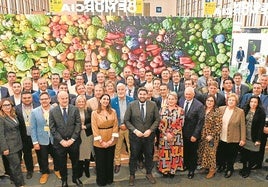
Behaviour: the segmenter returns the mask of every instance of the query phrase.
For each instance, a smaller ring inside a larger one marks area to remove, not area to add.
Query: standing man
[[[125,114],[124,121],[126,125],[129,130],[130,152],[131,150],[129,167],[130,171],[129,185],[132,186],[134,185],[136,165],[140,151],[142,150],[145,156],[146,178],[151,182],[149,183],[155,184],[156,182],[155,178],[152,176],[153,162],[153,152],[155,135],[155,131],[159,124],[160,120],[159,112],[156,103],[151,101],[147,100],[147,96],[148,92],[144,87],[140,87],[138,91],[138,99],[130,103]]]
[[[57,94],[59,90],[60,79],[60,75],[57,73],[53,73],[51,76],[51,85],[47,86],[49,87],[47,88],[52,90]]]
[[[39,68],[34,66],[34,67],[31,68],[32,85],[32,89],[35,91],[38,91],[38,81],[41,76],[40,77],[40,72]]]
[[[82,184],[81,180],[78,177],[79,148],[81,141],[80,135],[81,127],[81,120],[79,110],[74,106],[69,104],[69,97],[68,93],[64,91],[60,91],[58,94],[58,99],[59,105],[55,107],[49,111],[49,123],[50,131],[54,141],[53,146],[54,146],[57,158],[59,161],[59,166],[62,183],[62,187],[68,187],[67,180],[67,153],[68,153],[72,163],[72,180],[77,186],[81,186]]]
[[[114,172],[117,173],[120,171],[120,167],[121,165],[120,160],[121,162],[121,156],[122,146],[125,140],[127,145],[127,149],[130,150],[129,137],[129,132],[124,122],[124,117],[128,104],[134,100],[132,97],[126,96],[126,87],[123,83],[119,83],[118,85],[117,83],[117,97],[116,97],[111,100],[111,104],[112,108],[116,110],[118,122],[119,130],[119,136],[118,140],[116,144],[115,151],[115,156],[114,160],[115,164]]]
[[[32,151],[33,146],[31,137],[30,116],[31,111],[35,108],[38,107],[38,104],[34,103],[33,104],[32,93],[23,91],[21,94],[21,104],[15,107],[15,111],[20,125],[20,132],[22,140],[23,145],[22,154],[23,152],[23,157],[27,172],[26,177],[26,179],[31,179],[33,174],[34,169]],[[38,161],[39,165],[40,164],[39,153],[40,152],[36,152]],[[41,166],[40,166],[40,170],[42,170]]]
[[[233,83],[233,79],[229,76],[230,72],[228,67],[226,66],[222,66],[221,71],[221,76],[220,76],[215,79],[218,83],[220,91],[223,91],[224,90],[223,86],[223,82],[224,80],[229,78],[230,79],[231,79]]]
[[[238,51],[237,52],[236,57],[238,64],[238,69],[240,69],[240,67],[243,61],[244,56],[245,58],[244,49],[243,51],[241,46],[240,46]]]
[[[33,101],[40,105],[39,95],[43,92],[47,92],[50,96],[51,97],[56,95],[56,94],[53,90],[49,89],[48,88],[48,84],[45,78],[42,78],[38,79],[38,91],[37,91],[31,95],[33,95]]]
[[[17,79],[16,74],[15,72],[8,72],[7,76],[7,80],[8,82],[2,86],[4,86],[4,87],[8,88],[9,94],[11,96],[14,94],[12,86],[13,86],[13,84],[16,80]]]
[[[244,95],[249,92],[249,87],[247,85],[243,84],[242,83],[242,74],[237,72],[237,74],[236,72],[233,76],[234,84],[232,90],[233,93],[236,93],[239,98],[239,103],[240,101],[243,96]]]
[[[196,168],[197,164],[197,155],[198,143],[201,136],[201,132],[204,122],[204,107],[202,103],[196,99],[194,98],[195,92],[194,93],[194,88],[190,87],[187,87],[184,92],[185,100],[180,103],[180,105],[184,110],[184,120],[183,131],[184,153],[184,161],[185,165],[188,170],[188,178],[191,179],[194,177],[194,172]]]
[[[170,91],[176,91],[174,92],[178,93],[182,91],[184,91],[185,88],[183,83],[181,83],[181,76],[179,71],[173,71],[172,74],[172,82],[171,80],[168,84],[168,87]]]
[[[49,110],[52,108],[50,104],[50,97],[48,93],[47,92],[43,92],[40,94],[40,98],[41,106],[38,107],[34,109],[31,113],[30,121],[31,127],[31,136],[33,144],[35,150],[39,151],[39,153],[41,164],[40,162],[42,169],[42,174],[39,180],[40,184],[45,184],[47,182],[49,174],[49,168],[48,157],[49,153],[51,155],[53,159],[54,169],[55,174],[60,180],[60,176],[58,164],[57,159],[56,161],[55,151],[52,145],[53,141],[50,133],[49,126]]]
[[[92,72],[92,66],[91,62],[85,62],[84,65],[84,70],[85,72],[83,73],[84,83],[85,84],[88,82],[93,82],[95,84],[97,83],[97,79],[96,74],[95,72]]]
[[[197,87],[200,91],[203,87],[207,87],[208,86],[207,83],[208,78],[211,76],[211,68],[209,66],[205,66],[202,71],[203,72],[203,76],[199,77],[197,83]]]

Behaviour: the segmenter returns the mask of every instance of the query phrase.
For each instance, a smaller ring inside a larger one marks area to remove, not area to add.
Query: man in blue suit
[[[238,51],[237,52],[236,57],[238,64],[238,69],[239,69],[242,63],[245,56],[244,51],[244,49],[243,51],[241,46],[240,46]]]
[[[4,98],[6,98],[10,97],[8,90],[6,87],[0,86],[0,100]]]
[[[50,97],[55,96],[56,94],[53,90],[49,89],[46,88],[48,88],[48,84],[45,78],[39,78],[38,81],[38,88],[39,88],[37,92],[33,93],[33,101],[38,104],[40,105],[40,103],[39,96],[41,92],[46,92],[48,93]]]
[[[129,136],[129,132],[124,122],[124,117],[128,104],[134,100],[132,97],[126,96],[126,86],[122,83],[118,83],[117,86],[117,95],[119,95],[111,100],[111,104],[112,108],[116,110],[118,120],[119,132],[119,137],[116,145],[115,152],[115,159],[114,157],[115,167],[114,172],[117,173],[121,170],[120,169],[121,163],[120,164],[121,158],[121,153],[122,147],[124,140],[125,139],[127,146],[127,148],[130,152]]]
[[[34,148],[34,149],[39,151],[40,159],[41,160],[42,174],[40,180],[39,179],[40,184],[44,184],[47,182],[49,174],[49,170],[48,155],[49,153],[53,158],[54,168],[55,174],[59,179],[60,177],[59,168],[57,160],[55,156],[55,151],[52,145],[53,141],[52,137],[50,133],[49,124],[49,111],[52,107],[50,104],[50,97],[48,93],[47,92],[43,92],[40,94],[40,98],[41,106],[38,107],[34,109],[31,113],[30,121],[31,127],[31,136]]]
[[[194,93],[194,88],[188,86],[185,90],[184,94],[185,100],[181,100],[179,104],[184,110],[184,125],[182,131],[183,131],[184,153],[184,161],[185,165],[188,170],[188,178],[191,179],[194,177],[194,172],[196,168],[197,164],[197,155],[198,143],[201,136],[201,131],[203,127],[204,121],[204,107],[202,103],[196,99],[194,98],[195,92]]]

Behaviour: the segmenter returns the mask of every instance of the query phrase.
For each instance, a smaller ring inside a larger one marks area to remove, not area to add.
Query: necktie
[[[237,85],[236,90],[237,97],[238,96],[240,96],[240,89]]]
[[[190,102],[186,101],[185,112],[185,116],[187,114],[189,107],[189,103]]]
[[[141,116],[143,121],[144,121],[145,115],[144,107],[144,103],[142,103],[141,106]]]
[[[129,89],[128,92],[128,96],[131,96],[131,91],[133,91]]]
[[[177,92],[178,92],[178,85],[175,85],[175,87],[174,91]]]
[[[67,119],[68,117],[67,113],[66,108],[63,108],[63,118],[65,122],[66,123],[67,123]]]

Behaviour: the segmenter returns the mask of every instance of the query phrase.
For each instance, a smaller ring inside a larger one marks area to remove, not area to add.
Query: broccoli
[[[232,29],[232,24],[233,24],[231,19],[227,18],[223,19],[221,22],[222,28],[228,30],[228,29]]]
[[[216,58],[217,62],[221,64],[223,64],[227,62],[228,58],[228,56],[224,54],[218,54]]]
[[[212,19],[207,18],[203,20],[202,25],[205,29],[208,29],[212,27]]]

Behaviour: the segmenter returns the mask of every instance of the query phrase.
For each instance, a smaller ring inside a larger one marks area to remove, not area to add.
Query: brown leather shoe
[[[207,174],[206,178],[209,179],[214,177],[216,172],[216,169],[210,169],[208,174]]]
[[[61,176],[59,171],[54,171],[54,173],[58,179],[61,179]]]
[[[153,174],[146,174],[146,179],[150,181],[149,182],[152,184],[155,184],[156,182],[155,178],[151,175]]]
[[[42,174],[42,175],[39,181],[41,185],[42,184],[45,184],[47,182],[49,175],[50,174]]]
[[[134,175],[130,175],[129,180],[129,186],[134,186],[135,176]]]
[[[115,165],[114,172],[115,173],[119,173],[120,169],[120,166],[122,165]]]

